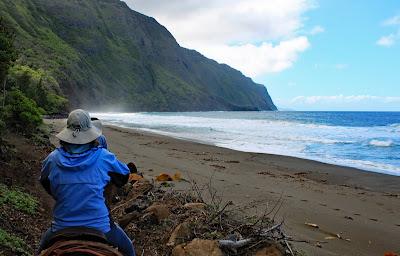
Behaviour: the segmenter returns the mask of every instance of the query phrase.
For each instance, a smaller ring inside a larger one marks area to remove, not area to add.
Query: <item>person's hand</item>
[[[130,173],[137,173],[138,172],[137,169],[136,165],[132,162],[128,163],[127,165],[130,171]]]

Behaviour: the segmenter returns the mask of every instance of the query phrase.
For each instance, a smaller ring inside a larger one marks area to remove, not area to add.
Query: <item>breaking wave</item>
[[[374,139],[369,142],[369,145],[379,147],[391,147],[393,145],[393,141],[391,140],[378,140]]]
[[[246,152],[267,153],[291,156],[331,163],[343,163],[344,165],[366,170],[391,174],[400,176],[400,137],[398,133],[400,129],[400,113],[372,113],[300,112],[191,112],[185,113],[179,112],[177,113],[93,113],[92,115],[112,124],[129,128],[139,129],[182,139],[190,140]]]

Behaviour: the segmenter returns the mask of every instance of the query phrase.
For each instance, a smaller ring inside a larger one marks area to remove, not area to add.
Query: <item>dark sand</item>
[[[110,150],[116,154],[123,161],[134,161],[140,170],[147,176],[155,176],[162,172],[172,174],[178,171],[187,179],[193,179],[202,184],[208,183],[212,177],[212,186],[223,196],[224,200],[232,200],[236,206],[252,206],[247,210],[251,213],[263,214],[267,205],[269,210],[282,198],[283,203],[276,217],[277,221],[284,218],[286,232],[297,240],[304,240],[308,242],[294,242],[295,246],[310,255],[383,255],[389,251],[400,253],[400,177],[385,175],[296,158],[274,155],[239,152],[232,150],[180,140],[136,130],[107,126],[103,132],[107,138]],[[58,131],[66,120],[47,120]],[[188,182],[178,182],[174,189],[188,188]],[[306,226],[305,221],[320,225],[318,229]],[[335,234],[339,234],[343,239],[331,239]]]

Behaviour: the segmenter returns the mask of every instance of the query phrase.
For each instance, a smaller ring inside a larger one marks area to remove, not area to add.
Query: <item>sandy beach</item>
[[[108,140],[109,150],[113,152],[123,161],[134,161],[141,172],[152,178],[162,172],[173,174],[178,171],[187,179],[195,180],[199,184],[209,183],[211,177],[213,186],[225,200],[232,200],[236,207],[246,207],[250,214],[262,214],[268,206],[268,211],[278,202],[283,202],[275,218],[280,221],[284,217],[287,234],[300,241],[293,244],[310,255],[383,255],[388,251],[400,253],[400,177],[386,175],[296,158],[283,156],[242,152],[181,140],[137,130],[107,126],[102,130]],[[65,120],[45,120],[52,125],[52,131],[58,131],[65,124]],[[190,185],[186,182],[178,182],[173,189],[185,189]],[[319,228],[315,228],[305,225],[306,222],[318,224]],[[337,233],[342,239],[334,238]]]

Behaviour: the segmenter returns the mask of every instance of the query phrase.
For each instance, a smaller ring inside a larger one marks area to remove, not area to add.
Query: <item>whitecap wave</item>
[[[315,160],[336,164],[343,162],[337,159],[350,159],[342,163],[345,165],[378,172],[382,172],[400,176],[400,166],[391,159],[398,159],[398,153],[400,142],[396,133],[400,133],[400,123],[383,126],[357,126],[328,125],[317,123],[303,123],[296,120],[284,120],[265,118],[262,113],[254,114],[250,117],[245,114],[224,112],[218,113],[197,112],[195,113],[91,113],[96,117],[115,125],[144,130],[177,138],[199,142],[242,151],[286,155]],[[394,149],[392,153],[388,154],[384,148]],[[332,161],[327,155],[333,154],[336,158]],[[354,159],[370,160],[370,162],[360,162]]]
[[[370,146],[383,147],[391,147],[393,145],[393,141],[391,140],[380,140],[374,139],[370,141],[369,140],[369,144]]]

